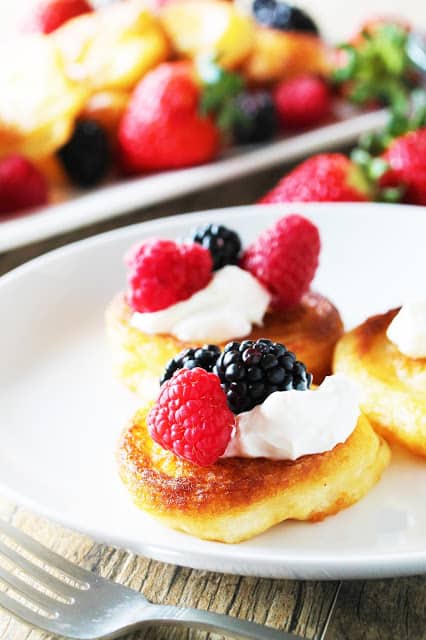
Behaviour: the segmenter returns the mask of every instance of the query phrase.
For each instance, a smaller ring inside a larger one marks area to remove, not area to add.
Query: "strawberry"
[[[305,161],[288,174],[282,178],[274,188],[261,198],[260,203],[302,202],[322,201],[326,202],[339,201],[358,202],[371,200],[372,196],[371,188],[359,167],[343,154],[336,153],[332,154],[319,154]]]
[[[201,88],[197,82],[191,64],[182,62],[162,63],[146,75],[137,86],[119,125],[118,141],[123,166],[130,171],[137,172],[177,168],[199,164],[209,161],[216,155],[219,145],[219,133],[211,117],[200,113]]]
[[[332,99],[331,92],[326,82],[319,77],[309,74],[304,74],[285,80],[278,84],[274,92],[274,102],[283,127],[297,128],[310,126],[314,125],[328,117],[331,113],[332,109]]]
[[[401,186],[405,188],[404,197],[404,201],[411,204],[426,205],[426,128],[422,128],[417,131],[410,132],[394,140],[386,151],[382,156],[383,160],[389,165],[389,169],[384,173],[380,180],[380,186],[385,187],[397,187]]]
[[[71,19],[83,14],[94,11],[91,5],[85,0],[43,0],[36,5],[33,11],[23,26],[23,30],[28,32],[38,32],[48,34],[60,27],[63,24]]]

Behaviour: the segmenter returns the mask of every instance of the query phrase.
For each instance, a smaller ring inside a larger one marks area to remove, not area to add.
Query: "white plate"
[[[101,540],[162,560],[198,568],[246,574],[307,579],[373,577],[426,572],[426,512],[425,507],[426,463],[399,452],[379,484],[357,505],[319,524],[285,523],[248,542],[236,545],[205,542],[167,529],[134,507],[116,474],[114,452],[117,437],[138,402],[112,376],[103,325],[104,307],[124,283],[123,253],[134,240],[152,235],[181,238],[200,221],[222,221],[239,230],[246,242],[285,212],[302,211],[319,225],[323,243],[321,266],[314,286],[337,303],[348,325],[362,320],[369,314],[387,309],[408,298],[424,295],[426,208],[382,205],[294,204],[287,206],[245,207],[177,217],[130,227],[78,243],[39,258],[0,279],[1,330],[0,335],[0,486],[5,495],[51,518]]]
[[[282,163],[288,163],[324,149],[330,149],[354,142],[361,133],[376,130],[384,125],[387,118],[386,111],[360,114],[347,104],[337,105],[338,121],[332,124],[268,144],[234,151],[227,156],[207,165],[181,170],[164,172],[130,180],[123,180],[85,192],[67,190],[54,194],[54,198],[61,202],[0,222],[0,252],[59,234],[166,200],[221,183]]]

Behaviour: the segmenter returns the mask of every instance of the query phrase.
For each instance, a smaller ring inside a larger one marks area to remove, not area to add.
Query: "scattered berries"
[[[41,0],[23,26],[24,30],[34,32],[48,34],[55,30],[69,20],[85,13],[92,12],[93,10],[89,3],[85,0]]]
[[[288,31],[295,31],[306,32],[318,35],[319,31],[317,26],[310,16],[305,12],[298,8],[281,0],[254,0],[252,10],[255,17],[258,22],[272,28]]]
[[[193,241],[200,244],[210,252],[213,260],[213,270],[217,270],[227,265],[233,265],[238,264],[239,255],[241,251],[241,241],[237,233],[223,225],[209,224],[196,230],[192,237]]]
[[[284,127],[295,128],[301,128],[311,126],[320,122],[329,116],[332,111],[332,99],[331,92],[327,84],[324,80],[317,76],[309,74],[304,74],[287,80],[283,80],[276,88],[274,92],[274,99],[281,123]]]
[[[352,202],[359,202],[372,200],[372,192],[371,188],[359,167],[343,154],[337,153],[330,154],[318,154],[305,161],[280,180],[276,186],[258,202],[263,203],[298,202],[331,202],[335,201]]]
[[[418,205],[426,205],[426,127],[409,133],[394,140],[382,157],[388,163],[389,167],[380,180],[380,186],[385,187],[405,187],[404,198],[405,202]]]
[[[293,353],[286,350],[285,346],[267,339],[260,339],[255,342],[250,340],[239,342],[232,342],[227,344],[218,360],[214,371],[219,377],[226,395],[228,405],[235,415],[250,410],[257,405],[262,404],[267,397],[276,391],[299,390],[306,390],[310,387],[312,380],[312,375],[308,373],[304,364],[298,361]]]
[[[219,347],[215,345],[205,345],[198,348],[187,348],[170,360],[166,366],[164,373],[160,380],[160,385],[164,384],[167,380],[171,378],[176,371],[180,369],[192,369],[196,367],[204,369],[205,371],[212,372],[218,358],[221,352]]]
[[[233,126],[233,135],[234,141],[238,144],[249,144],[258,143],[270,140],[278,132],[278,114],[274,102],[270,93],[262,90],[243,92],[235,99],[235,106],[239,115],[236,119]]]
[[[228,406],[226,397],[221,387],[218,377],[199,368],[180,370],[162,386],[157,404],[152,408],[148,416],[148,429],[153,440],[163,447],[181,458],[200,466],[208,466],[214,464],[225,451],[235,425],[235,417]]]
[[[73,134],[69,141],[58,151],[59,157],[71,181],[77,185],[85,188],[94,186],[104,178],[109,168],[111,159],[108,138],[106,132],[98,123],[93,120],[79,120],[76,124]]]
[[[46,181],[44,177],[38,169],[27,159],[22,156],[16,155],[12,155],[0,161],[0,214],[6,214],[46,204],[48,200],[48,189]]]
[[[277,308],[286,308],[295,305],[308,290],[318,265],[320,249],[320,237],[317,227],[307,219],[299,215],[289,215],[281,219],[271,228],[262,233],[254,243],[248,247],[242,257],[241,266],[249,271],[263,284],[268,288],[273,297],[273,305]]]
[[[200,95],[201,91],[190,65],[182,62],[162,63],[143,78],[137,86],[120,123],[118,137],[122,163],[125,168],[132,172],[138,172],[176,168],[195,165],[209,161],[216,155],[219,145],[219,132],[210,116],[202,116],[199,111]]]
[[[197,291],[205,287],[211,279],[212,271],[212,259],[209,251],[196,243],[190,244],[178,244],[169,240],[151,239],[131,249],[126,259],[129,268],[128,281],[127,301],[133,310],[141,313],[161,310],[188,298]]]

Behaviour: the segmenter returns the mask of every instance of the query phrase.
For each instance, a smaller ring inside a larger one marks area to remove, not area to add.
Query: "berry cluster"
[[[177,370],[200,368],[206,371],[215,373],[219,378],[230,409],[235,414],[250,410],[255,406],[264,402],[267,397],[276,391],[299,390],[305,390],[310,387],[312,380],[312,375],[308,373],[304,364],[296,360],[295,355],[281,344],[267,339],[260,339],[256,341],[231,342],[226,345],[222,353],[216,345],[208,345],[195,349],[187,349],[169,361],[160,382],[161,385],[173,377]]]

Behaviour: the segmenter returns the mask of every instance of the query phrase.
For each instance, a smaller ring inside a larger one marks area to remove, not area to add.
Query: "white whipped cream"
[[[237,424],[223,457],[264,457],[272,459],[295,460],[301,456],[311,454],[318,454],[332,449],[339,443],[345,442],[356,426],[359,414],[359,392],[356,384],[340,373],[326,378],[317,390],[297,391],[278,391],[270,395],[262,404],[255,407],[250,411],[237,415]]]
[[[236,266],[228,265],[215,272],[208,285],[185,300],[160,311],[144,313],[134,312],[129,323],[140,331],[150,334],[171,334],[181,341],[198,341],[220,342],[249,335],[253,325],[261,325],[271,297],[268,291],[248,272]]]
[[[412,358],[426,358],[426,301],[420,302],[412,302],[404,305],[389,325],[387,331],[387,337],[398,349],[403,354]]]

